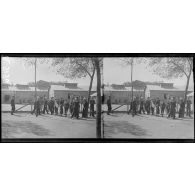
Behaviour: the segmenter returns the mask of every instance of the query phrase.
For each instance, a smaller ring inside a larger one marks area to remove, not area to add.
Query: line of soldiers
[[[82,109],[82,118],[87,118],[88,116],[88,103],[86,98],[77,97],[73,96],[74,97],[70,97],[67,99],[59,98],[61,99],[54,99],[54,97],[52,97],[48,100],[45,96],[43,100],[42,101],[40,97],[37,97],[36,101],[34,103],[34,108],[31,114],[35,113],[36,115],[37,116],[43,114],[49,114],[49,111],[51,115],[55,114],[56,115],[60,114],[61,116],[64,115],[67,117],[69,111],[71,118],[79,118],[79,114]],[[95,111],[94,107],[95,105],[95,101],[93,97],[92,97],[89,102],[90,108],[90,117],[95,117]]]
[[[166,110],[167,118],[171,118],[175,119],[177,107],[179,107],[179,118],[184,118],[185,111],[185,107],[184,100],[181,98],[180,100],[176,100],[176,98],[174,97],[162,100],[161,101],[158,97],[156,98],[151,99],[148,97],[145,101],[143,97],[139,98],[140,97],[134,97],[133,100],[130,105],[130,109],[128,113],[128,114],[131,112],[133,116],[139,113],[140,114],[145,114],[145,111],[148,115],[150,114],[163,117],[165,114],[165,112]],[[186,104],[186,116],[192,117],[191,116],[191,106],[192,102],[191,102],[190,98],[188,98]]]
[[[163,117],[165,114],[165,110],[168,118],[172,117],[171,118],[175,119],[176,115],[176,110],[179,105],[179,118],[184,118],[185,111],[185,107],[184,100],[181,98],[179,101],[174,97],[162,100],[161,101],[158,97],[156,98],[151,99],[148,97],[145,101],[143,97],[133,97],[133,99],[130,103],[130,108],[128,112],[128,114],[132,113],[132,116],[134,116],[138,114],[145,114],[145,113]],[[192,117],[191,116],[191,106],[192,102],[191,102],[190,98],[188,98],[186,104],[186,116]],[[107,112],[108,116],[111,113],[112,109],[111,101],[111,97],[109,95],[107,102],[108,111]]]

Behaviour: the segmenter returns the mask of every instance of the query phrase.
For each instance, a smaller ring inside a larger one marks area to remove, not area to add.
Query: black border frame
[[[136,138],[136,139],[131,138],[124,139],[102,138],[103,139],[89,138],[77,138],[79,139],[71,138],[48,138],[44,139],[40,138],[18,139],[19,138],[6,139],[2,139],[1,135],[2,135],[0,130],[0,142],[3,143],[194,143],[195,141],[195,136],[194,139],[140,139]],[[193,57],[193,66],[195,63],[195,54],[193,53],[1,53],[1,57],[113,57],[165,57]],[[194,137],[195,135],[195,129],[194,131]],[[1,64],[1,59],[0,61],[0,66]]]

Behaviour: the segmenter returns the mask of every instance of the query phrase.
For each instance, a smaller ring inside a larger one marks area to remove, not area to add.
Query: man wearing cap
[[[79,114],[80,104],[78,97],[77,96],[73,104],[73,111],[71,119],[72,118],[74,117],[78,119],[79,118]]]
[[[163,118],[165,107],[166,107],[165,100],[162,100],[161,107],[161,115]]]
[[[189,96],[186,103],[187,103],[187,109],[186,112],[187,110],[186,115],[187,116],[191,117],[191,106],[192,102],[191,101]]]
[[[181,97],[180,103],[179,114],[179,118],[184,118],[185,104],[182,98]]]
[[[90,101],[90,116],[95,117],[94,114],[95,111],[94,110],[95,101],[93,97],[92,98]]]
[[[48,115],[48,110],[47,105],[48,107],[48,101],[46,97],[47,96],[44,96],[44,100],[43,105],[44,106],[43,109],[43,114],[45,114],[45,110],[46,111]]]
[[[131,109],[130,109],[132,113],[132,116],[135,117],[133,116],[137,114],[137,102],[136,97],[133,97],[133,101],[131,103]]]
[[[111,101],[111,97],[109,95],[107,102],[108,112],[107,110],[107,115],[110,115],[111,109],[112,111]]]
[[[86,99],[85,97],[83,100],[83,105],[82,118],[87,118],[88,104],[87,100]]]
[[[36,105],[36,117],[41,114],[40,111],[40,109],[41,105],[39,96],[37,96]]]
[[[16,97],[12,96],[11,103],[11,114],[12,116],[15,111],[15,98]]]
[[[148,97],[145,103],[145,107],[147,114],[150,114],[150,110],[151,102],[149,97]]]
[[[156,115],[159,115],[160,113],[160,102],[159,98],[157,98],[156,103]]]
[[[139,113],[140,115],[143,111],[143,114],[145,114],[144,107],[144,101],[142,96],[140,99],[140,106]]]
[[[65,99],[64,104],[65,115],[67,118],[67,113],[70,105],[69,104],[69,100],[70,99],[66,100]]]
[[[171,117],[174,119],[175,119],[176,108],[176,104],[175,97],[173,97],[171,101],[170,108],[170,112],[168,116],[168,118]]]

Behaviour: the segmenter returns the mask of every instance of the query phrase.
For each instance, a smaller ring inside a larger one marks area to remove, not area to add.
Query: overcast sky
[[[18,84],[16,83],[22,84],[26,84],[30,82],[34,81],[34,68],[28,67],[25,66],[22,60],[13,58],[2,58],[2,64],[3,68],[2,69],[3,79],[6,79],[8,83]],[[105,84],[109,83],[110,84],[121,84],[125,82],[130,81],[131,71],[130,66],[124,66],[120,60],[116,58],[104,58],[103,80]],[[135,64],[133,71],[133,80],[150,81],[156,81],[173,82],[175,85],[182,86],[186,84],[186,78],[184,77],[179,79],[169,80],[164,80],[158,76],[153,74],[151,70],[147,68],[145,64]],[[82,79],[72,80],[63,77],[63,76],[56,74],[55,70],[51,66],[47,64],[40,64],[37,69],[37,80],[54,81],[60,81],[77,82],[81,85],[89,85],[89,78],[87,77]],[[192,87],[193,83],[193,77],[191,77],[190,84]],[[96,85],[96,78],[94,78],[94,85]]]
[[[117,58],[105,58],[104,61],[104,81],[105,85],[107,83],[112,84],[110,83],[121,84],[131,80],[131,67],[127,66],[125,66],[123,62]],[[163,79],[153,73],[151,69],[145,64],[142,62],[143,63],[136,64],[134,65],[133,70],[133,80],[150,81],[156,81],[173,82],[175,85],[180,86],[186,85],[186,77],[181,78],[177,79],[170,79],[172,80]],[[193,76],[191,76],[190,85],[193,85]]]

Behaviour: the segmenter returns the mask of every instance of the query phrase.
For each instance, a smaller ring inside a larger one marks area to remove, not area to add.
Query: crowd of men
[[[81,112],[82,114],[82,118],[87,118],[88,116],[88,109],[90,117],[95,117],[95,99],[92,97],[89,102],[89,110],[88,107],[88,102],[86,98],[84,97],[73,96],[69,97],[66,99],[64,98],[56,99],[53,97],[52,96],[49,100],[45,95],[42,99],[41,97],[37,96],[36,100],[34,102],[34,108],[31,113],[36,115],[36,117],[43,114],[47,114],[65,116],[65,117],[69,116],[72,118],[74,118],[78,119],[80,115]],[[11,113],[12,115],[15,111],[15,103],[14,96],[13,96],[11,101],[11,105],[12,109],[11,108]]]
[[[37,97],[34,103],[34,108],[31,114],[35,114],[37,116],[43,114],[59,115],[67,117],[69,112],[69,117],[78,119],[81,112],[82,114],[82,118],[88,118],[88,105],[89,105],[90,117],[95,117],[95,111],[94,107],[95,105],[95,101],[93,97],[90,99],[89,104],[85,97],[72,96],[65,99],[64,98],[56,99],[52,96],[49,100],[45,95],[43,98]],[[146,100],[142,97],[133,97],[133,99],[130,103],[130,108],[127,114],[131,113],[133,117],[134,116],[140,114],[146,114],[150,115],[150,114],[158,116],[167,116],[167,118],[171,118],[175,119],[178,110],[178,118],[184,118],[184,115],[191,117],[191,107],[192,101],[188,98],[185,105],[183,98],[177,99],[174,97],[164,98],[166,99],[161,100],[158,98],[154,98],[152,99],[148,97]],[[110,95],[107,100],[107,105],[108,109],[107,113],[109,116],[112,111],[112,107],[111,98]],[[15,113],[15,98],[16,97],[12,96],[11,103],[11,114]]]
[[[133,99],[130,103],[130,108],[128,112],[129,115],[131,112],[132,116],[134,116],[140,114],[146,114],[150,115],[150,114],[158,116],[162,116],[162,117],[166,115],[168,117],[166,118],[171,118],[175,119],[177,111],[179,112],[178,118],[184,118],[185,112],[187,117],[188,116],[191,117],[191,105],[192,103],[189,97],[187,100],[185,105],[183,98],[177,99],[176,98],[176,97],[163,98],[165,99],[161,100],[158,98],[154,98],[152,99],[148,97],[146,100],[142,97],[133,97]],[[111,99],[111,98],[110,95],[107,101],[107,105],[108,109],[107,113],[108,115],[112,112]]]

